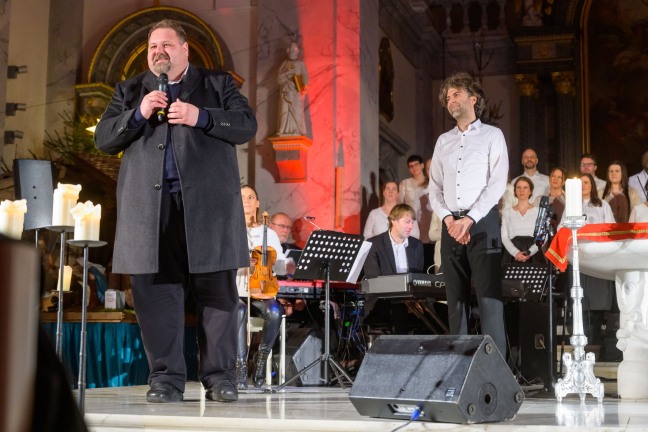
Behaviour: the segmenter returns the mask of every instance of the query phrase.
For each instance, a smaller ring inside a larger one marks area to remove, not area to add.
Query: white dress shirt
[[[469,210],[468,216],[478,223],[496,205],[506,189],[509,164],[507,148],[504,136],[500,129],[482,123],[478,118],[463,132],[456,127],[440,136],[435,147],[430,170],[431,174],[429,185],[430,202],[433,210],[442,220],[453,212],[464,210]]]
[[[393,238],[390,231],[389,235],[395,259],[396,269],[396,273],[407,273],[409,269],[407,259],[406,249],[408,245],[408,239],[406,239],[401,243],[397,243]]]
[[[648,180],[648,174],[644,169],[642,171],[630,177],[628,185],[636,190],[641,201],[641,203],[645,203],[648,198],[648,191],[646,191],[646,183]]]

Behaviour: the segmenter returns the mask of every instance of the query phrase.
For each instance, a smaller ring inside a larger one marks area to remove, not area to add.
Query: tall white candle
[[[27,201],[23,199],[14,201],[4,200],[0,203],[0,232],[8,237],[20,240],[21,239],[24,225],[24,217],[27,210]]]
[[[54,190],[53,201],[52,226],[74,226],[74,221],[69,211],[78,203],[79,193],[82,189],[81,185],[64,184],[58,183],[58,187]]]
[[[63,287],[63,291],[70,291],[71,280],[72,274],[72,267],[67,265],[64,268]],[[59,274],[59,278],[57,284],[57,291],[59,287],[61,282],[60,279],[60,271]]]
[[[582,181],[578,178],[573,179],[567,179],[565,185],[566,195],[565,216],[583,216],[582,205]]]
[[[74,219],[74,240],[91,240],[95,241],[99,240],[99,233],[101,214],[101,205],[93,205],[92,201],[87,201],[84,203],[78,203],[70,212]]]

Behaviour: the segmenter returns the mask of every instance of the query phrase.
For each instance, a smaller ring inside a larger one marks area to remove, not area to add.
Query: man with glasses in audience
[[[597,169],[597,164],[596,157],[591,153],[586,153],[581,156],[580,163],[580,170],[581,174],[591,174],[595,180],[596,186],[597,191],[600,197],[602,197],[606,185],[606,181],[597,177],[595,173]]]
[[[302,250],[293,243],[288,242],[291,232],[292,225],[292,221],[290,217],[285,213],[281,212],[277,212],[272,215],[270,219],[269,226],[277,233],[281,243],[284,254],[288,249],[297,250]]]

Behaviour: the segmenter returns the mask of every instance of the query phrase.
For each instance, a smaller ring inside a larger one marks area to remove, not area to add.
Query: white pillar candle
[[[24,224],[24,217],[27,210],[27,201],[23,199],[14,201],[6,200],[0,202],[0,232],[8,237],[20,240],[22,235]]]
[[[84,203],[78,203],[70,212],[74,220],[74,240],[90,240],[95,241],[99,240],[99,233],[101,214],[101,205],[93,205],[92,201],[87,201]]]
[[[63,287],[63,291],[70,291],[71,280],[72,276],[72,267],[67,265],[64,268]],[[61,281],[60,280],[60,270],[59,272],[59,276],[57,284],[57,291],[60,286]]]
[[[58,183],[58,187],[54,190],[53,201],[52,226],[74,226],[74,221],[69,211],[78,203],[79,193],[82,188],[81,185],[64,184]]]
[[[573,179],[567,179],[565,184],[566,194],[565,216],[583,216],[582,205],[582,181],[578,178]]]

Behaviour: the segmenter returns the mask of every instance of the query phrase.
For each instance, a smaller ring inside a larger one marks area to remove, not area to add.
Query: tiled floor
[[[86,420],[91,432],[141,431],[153,432],[164,431],[381,431],[392,431],[407,422],[387,419],[378,419],[360,416],[348,398],[348,389],[313,387],[309,388],[287,387],[282,393],[268,394],[255,389],[242,392],[238,402],[226,404],[205,400],[201,385],[194,382],[187,385],[184,402],[164,405],[146,403],[146,386],[116,388],[87,389],[85,402]],[[590,395],[582,405],[577,397],[568,397],[559,405],[552,395],[542,391],[527,391],[526,399],[514,419],[506,422],[485,424],[449,424],[425,422],[409,424],[399,431],[449,430],[458,431],[555,431],[560,430],[571,431],[648,431],[648,400],[622,400],[607,396],[600,405]],[[606,394],[614,391],[614,382],[606,383]]]

